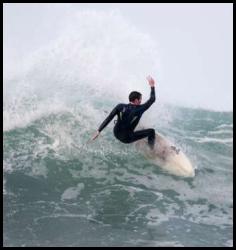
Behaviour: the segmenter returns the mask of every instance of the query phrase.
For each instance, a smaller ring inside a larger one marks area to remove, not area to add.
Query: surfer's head
[[[142,98],[142,94],[136,91],[132,91],[129,95],[129,100],[132,104],[139,105],[141,104]]]

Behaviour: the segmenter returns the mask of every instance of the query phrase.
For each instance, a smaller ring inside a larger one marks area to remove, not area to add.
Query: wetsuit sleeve
[[[149,100],[145,103],[141,105],[137,108],[137,111],[142,113],[148,109],[155,101],[155,87],[151,87],[151,92]]]
[[[117,105],[111,112],[104,121],[103,121],[98,130],[100,132],[105,128],[114,117],[114,116],[118,114],[119,110],[118,109],[119,105]]]

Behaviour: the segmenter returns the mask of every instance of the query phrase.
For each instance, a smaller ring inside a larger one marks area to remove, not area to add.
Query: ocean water
[[[157,101],[142,117],[141,125],[153,127],[175,143],[189,158],[195,168],[196,174],[194,178],[177,177],[166,172],[146,159],[131,145],[122,144],[113,137],[112,132],[113,122],[111,122],[98,139],[92,143],[86,143],[114,106],[120,102],[127,102],[128,93],[134,88],[143,93],[143,100],[149,97],[149,88],[144,76],[157,70],[159,63],[150,57],[158,51],[149,37],[132,28],[115,13],[108,15],[91,12],[83,12],[73,21],[76,25],[47,46],[37,51],[27,59],[21,72],[4,79],[3,134],[3,234],[4,246],[130,246],[217,246],[233,246],[233,112],[223,112],[169,105],[164,103],[157,88]],[[104,30],[104,23],[108,24]]]

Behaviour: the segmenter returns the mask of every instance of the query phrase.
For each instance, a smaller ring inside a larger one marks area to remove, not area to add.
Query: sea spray
[[[107,13],[92,11],[86,11],[78,13],[59,38],[33,53],[28,60],[26,69],[17,79],[5,80],[4,89],[4,129],[15,127],[8,124],[20,119],[16,114],[20,114],[25,123],[32,119],[25,119],[25,116],[34,116],[34,113],[42,113],[47,111],[44,109],[45,103],[52,111],[59,101],[65,107],[73,107],[78,103],[82,110],[84,101],[92,104],[95,109],[102,108],[97,105],[98,101],[103,105],[103,97],[112,104],[119,102],[127,102],[127,97],[130,91],[134,89],[142,92],[147,99],[149,96],[149,90],[146,78],[147,74],[159,75],[157,48],[150,37],[137,31],[132,25],[127,23],[118,13],[114,12]],[[10,89],[14,89],[12,93]]]
[[[125,21],[118,13],[90,12],[79,12],[57,39],[34,53],[26,62],[27,66],[21,73],[4,79],[4,136],[3,141],[4,153],[3,234],[4,246],[161,246],[232,246],[233,226],[233,150],[232,139],[233,131],[232,112],[214,112],[166,105],[159,100],[157,50],[151,38],[141,33]],[[149,87],[144,78],[150,73],[157,81],[157,100],[141,119],[142,125],[152,126],[180,146],[197,167],[196,176],[192,179],[183,179],[164,172],[140,155],[132,145],[123,144],[116,140],[112,134],[112,122],[95,142],[87,145],[85,143],[114,106],[119,102],[127,102],[128,93],[134,89],[143,92],[143,100],[149,97]]]

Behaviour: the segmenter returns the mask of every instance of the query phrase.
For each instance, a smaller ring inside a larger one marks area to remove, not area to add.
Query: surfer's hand
[[[150,76],[148,76],[147,79],[148,81],[150,86],[153,87],[154,87],[155,83],[154,79]]]
[[[95,140],[100,134],[99,130],[98,132],[97,130],[96,133],[94,135],[91,140]]]

